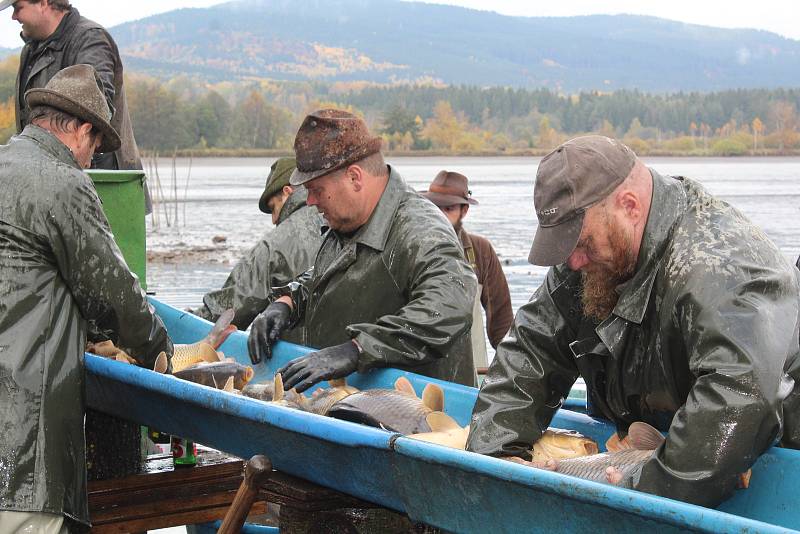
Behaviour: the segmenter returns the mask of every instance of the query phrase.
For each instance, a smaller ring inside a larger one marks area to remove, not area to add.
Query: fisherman
[[[436,176],[427,191],[420,193],[438,207],[453,226],[463,248],[464,254],[477,276],[480,301],[486,315],[486,331],[491,346],[496,349],[499,343],[507,333],[513,321],[513,315],[509,287],[496,253],[488,239],[468,232],[463,228],[463,221],[469,210],[470,205],[477,205],[478,201],[473,198],[468,183],[468,178],[460,173],[442,170]],[[480,317],[480,312],[477,317],[473,316],[473,330]],[[473,349],[477,340],[473,336]]]
[[[18,21],[21,26],[21,37],[25,44],[21,53],[15,93],[15,110],[17,134],[30,122],[30,108],[25,105],[24,93],[31,88],[43,88],[56,73],[69,66],[79,64],[88,64],[93,66],[102,80],[102,90],[112,114],[111,124],[121,137],[120,147],[114,151],[94,154],[92,168],[119,170],[141,170],[142,166],[128,110],[123,82],[123,66],[117,46],[110,34],[100,25],[84,17],[66,0],[1,0],[0,11],[13,6],[12,19]],[[148,189],[145,183],[146,207],[147,214],[152,210]]]
[[[589,399],[597,414],[612,420],[623,435],[633,422],[644,421],[669,434],[665,442],[639,469],[618,482],[622,486],[707,506],[715,506],[731,495],[739,478],[777,439],[796,449],[800,443],[798,389],[793,380],[800,380],[797,331],[800,302],[797,272],[772,242],[736,209],[709,194],[696,182],[687,178],[664,176],[646,166],[621,142],[600,136],[583,136],[567,141],[544,158],[538,168],[533,198],[539,222],[529,259],[535,265],[552,266],[542,286],[518,312],[510,335],[499,347],[474,406],[467,450],[494,456],[528,459],[528,450],[547,427],[578,376],[585,380]]]
[[[259,210],[270,215],[275,228],[266,232],[260,240],[234,268],[222,288],[208,293],[203,297],[204,305],[193,313],[213,322],[227,309],[233,308],[236,313],[232,323],[243,330],[247,329],[257,315],[269,305],[269,292],[271,287],[285,285],[311,267],[322,240],[322,219],[316,209],[306,205],[307,192],[305,188],[289,185],[289,179],[296,166],[295,158],[277,159],[272,165],[264,190],[259,201]],[[300,339],[289,338],[290,341],[300,342]]]
[[[286,287],[275,292],[276,299],[253,323],[248,344],[254,362],[271,356],[270,346],[287,326],[302,320],[305,344],[323,349],[295,360],[279,371],[283,374],[285,389],[303,391],[318,382],[380,367],[398,367],[445,380],[473,385],[475,377],[468,334],[477,282],[463,256],[455,233],[436,208],[404,183],[398,172],[383,161],[380,138],[371,136],[363,120],[340,110],[321,110],[306,116],[295,139],[297,166],[289,183],[294,186],[306,185],[309,204],[323,213],[328,229],[311,271]]]
[[[87,319],[102,317],[115,327],[115,342],[142,365],[151,368],[161,350],[171,357],[172,344],[162,323],[150,307],[135,275],[130,272],[114,240],[92,181],[81,169],[88,168],[95,151],[111,152],[120,147],[120,138],[109,122],[112,117],[95,70],[88,65],[74,65],[55,75],[43,89],[30,89],[25,95],[30,123],[0,149],[0,309],[0,465],[0,532],[62,533],[88,527],[84,426],[84,380],[83,355],[86,344]]]

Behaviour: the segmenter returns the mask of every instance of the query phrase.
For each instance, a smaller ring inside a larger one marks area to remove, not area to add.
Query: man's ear
[[[617,205],[622,211],[626,217],[635,223],[639,221],[643,214],[642,203],[637,193],[631,190],[623,190],[618,195],[616,199]]]
[[[293,187],[289,185],[285,185],[282,189],[282,193],[287,196],[291,195],[294,191],[294,189]]]
[[[364,178],[365,178],[363,169],[357,165],[350,165],[346,171],[346,177],[352,185],[354,191],[359,192],[364,188]]]

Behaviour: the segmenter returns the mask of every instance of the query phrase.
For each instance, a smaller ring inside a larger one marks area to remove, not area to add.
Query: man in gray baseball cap
[[[770,240],[735,208],[707,193],[700,184],[687,178],[664,176],[644,165],[625,144],[603,136],[584,136],[567,141],[545,157],[538,167],[533,199],[539,223],[529,261],[551,267],[542,286],[519,311],[509,336],[500,344],[474,408],[467,449],[528,464],[530,444],[538,440],[579,375],[585,380],[591,412],[614,422],[621,440],[633,422],[644,421],[669,435],[652,456],[625,472],[612,468],[606,472],[606,482],[707,506],[715,506],[731,495],[741,477],[778,438],[784,446],[800,446],[800,417],[798,323],[800,292],[796,270]],[[552,463],[535,467],[556,468]]]

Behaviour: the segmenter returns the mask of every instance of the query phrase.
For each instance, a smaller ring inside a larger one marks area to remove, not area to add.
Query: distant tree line
[[[361,82],[316,83],[310,82],[241,81],[212,84],[184,77],[164,80],[133,74],[126,79],[126,90],[137,141],[141,149],[166,153],[175,150],[212,151],[291,150],[294,134],[305,114],[315,109],[334,106],[362,115],[374,131],[381,134],[389,151],[435,151],[439,153],[542,153],[572,136],[592,132],[625,139],[640,154],[713,154],[796,153],[800,148],[800,89],[766,90],[734,90],[711,93],[648,94],[636,91],[592,92],[564,95],[546,89],[483,88],[464,86],[408,85],[383,86]],[[13,94],[18,58],[12,57],[0,63],[0,142],[4,142],[14,131]]]

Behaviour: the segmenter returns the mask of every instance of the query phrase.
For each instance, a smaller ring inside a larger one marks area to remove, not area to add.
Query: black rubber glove
[[[270,359],[272,355],[271,352],[271,346],[276,342],[287,325],[291,314],[291,309],[289,305],[283,302],[276,301],[271,304],[253,321],[248,339],[248,349],[250,358],[253,364],[258,364],[264,359]]]
[[[345,377],[357,370],[359,351],[357,347],[351,340],[340,345],[332,346],[293,360],[277,371],[282,375],[285,390],[288,391],[294,387],[299,393],[322,381]]]

